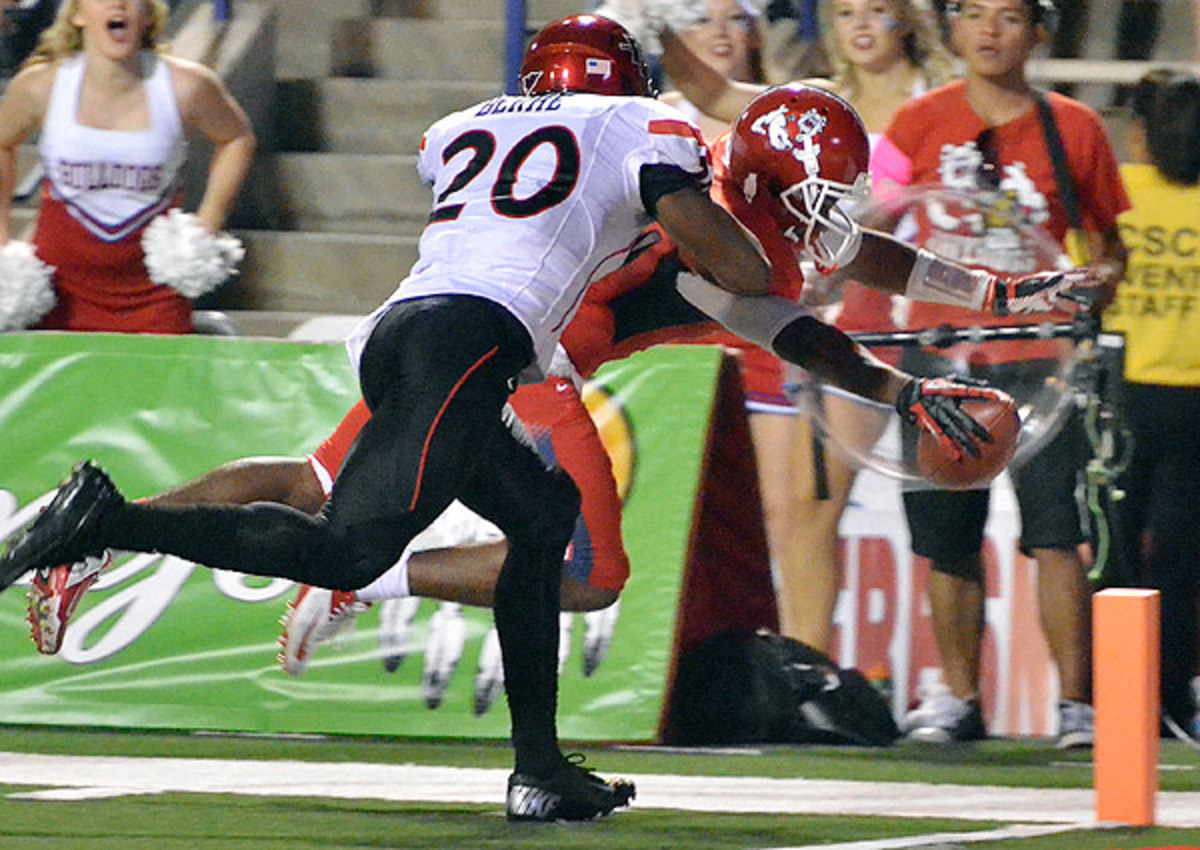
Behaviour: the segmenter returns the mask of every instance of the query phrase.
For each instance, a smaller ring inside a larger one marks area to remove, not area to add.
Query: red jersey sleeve
[[[614,300],[646,283],[663,260],[675,251],[675,246],[659,225],[653,224],[644,231],[642,237],[648,244],[636,257],[590,285],[576,314],[563,331],[560,340],[577,371],[584,378],[590,377],[600,365],[613,357],[616,343],[616,320],[612,305]]]

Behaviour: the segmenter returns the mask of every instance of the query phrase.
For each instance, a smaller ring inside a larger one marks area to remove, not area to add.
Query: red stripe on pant
[[[414,491],[409,510],[414,511],[419,498],[424,470],[432,438],[439,422],[448,406],[463,383],[480,367],[497,353],[499,346],[495,346],[476,361],[458,380],[454,385],[439,409],[427,433],[423,446]]]

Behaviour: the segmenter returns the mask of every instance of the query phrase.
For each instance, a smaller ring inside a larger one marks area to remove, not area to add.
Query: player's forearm
[[[836,327],[826,324],[811,316],[806,316],[792,322],[776,335],[772,342],[773,351],[784,359],[810,371],[823,382],[883,404],[892,404],[910,376],[880,361]]]
[[[996,277],[985,271],[968,268],[924,249],[916,249],[886,234],[865,230],[863,245],[855,259],[845,270],[845,275],[873,288],[919,301],[937,303],[977,310],[991,310]]]
[[[864,242],[856,259],[845,268],[844,275],[867,285],[913,300],[948,305],[1001,316],[1047,312],[1057,309],[1078,310],[1080,305],[1102,307],[1111,301],[1125,264],[1125,250],[1115,230],[1110,233],[1088,235],[1092,240],[1092,264],[1082,268],[1053,269],[1021,275],[1004,275],[962,265],[922,248],[915,250],[890,236],[864,230]]]
[[[765,295],[769,291],[771,278],[770,270],[755,241],[728,212],[711,201],[708,196],[696,190],[687,189],[673,192],[659,199],[656,210],[657,220],[679,249],[686,262],[723,290],[743,296]]]
[[[744,297],[722,290],[694,274],[684,273],[678,276],[677,287],[681,295],[698,309],[717,320],[734,333],[771,351],[788,361],[811,371],[824,381],[869,399],[890,404],[909,377],[876,359],[841,331],[816,319],[797,303],[776,296]]]
[[[221,230],[252,165],[257,141],[252,133],[248,132],[215,147],[204,195],[196,212],[201,225],[214,234]]]
[[[888,235],[864,228],[862,245],[853,261],[835,273],[840,277],[853,279],[865,285],[891,294],[904,295],[917,254],[912,247]]]

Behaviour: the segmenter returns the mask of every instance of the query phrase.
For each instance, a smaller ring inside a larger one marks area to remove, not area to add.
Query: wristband
[[[928,250],[921,248],[913,265],[906,287],[905,296],[913,300],[965,307],[978,311],[984,309],[995,277],[987,271],[971,269],[942,259]]]

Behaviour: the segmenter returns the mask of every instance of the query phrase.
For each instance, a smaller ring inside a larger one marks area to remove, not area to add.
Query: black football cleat
[[[28,571],[81,561],[85,556],[98,556],[105,547],[94,539],[103,516],[125,503],[123,498],[106,473],[88,460],[76,465],[71,474],[62,484],[51,502],[30,526],[16,536],[0,559],[0,592],[10,586]]]
[[[516,773],[509,776],[506,815],[509,821],[536,821],[541,822],[589,820],[607,815],[617,808],[627,806],[636,795],[634,783],[619,779],[602,780],[588,768],[580,767],[583,756],[568,756],[548,778],[542,778]]]

